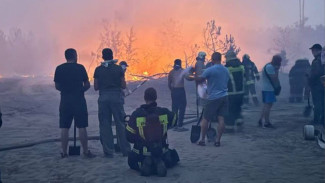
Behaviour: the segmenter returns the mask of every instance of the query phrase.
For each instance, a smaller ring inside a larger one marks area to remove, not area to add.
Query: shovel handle
[[[76,147],[76,125],[74,121],[74,147]]]

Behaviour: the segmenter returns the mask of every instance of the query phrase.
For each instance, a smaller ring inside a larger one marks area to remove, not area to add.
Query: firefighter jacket
[[[302,59],[296,61],[294,66],[291,69],[289,73],[289,82],[290,86],[294,86],[292,85],[298,86],[302,88],[307,86],[307,79],[306,74],[310,72],[310,65],[308,61],[309,60]]]
[[[244,58],[242,63],[245,69],[245,77],[246,83],[247,85],[254,84],[256,77],[258,80],[260,76],[259,75],[258,70],[254,62],[253,63],[250,59]]]
[[[322,86],[322,83],[320,77],[324,75],[324,65],[322,65],[321,58],[321,57],[319,54],[312,62],[311,69],[308,81],[310,87],[317,86]]]
[[[162,148],[163,146],[163,151],[167,151],[168,149],[167,134],[167,130],[175,126],[177,121],[177,115],[165,108],[158,107],[156,102],[153,103],[141,105],[141,107],[135,110],[132,114],[128,123],[126,127],[126,135],[129,142],[134,144],[132,151],[138,154],[147,156],[151,155],[150,149],[150,145],[149,139],[145,138],[146,130],[151,130],[145,127],[148,126],[151,121],[145,121],[148,119],[147,116],[157,115],[162,126],[162,130],[160,135],[162,136],[161,140]]]
[[[233,60],[227,61],[225,66],[227,67],[229,71],[230,77],[228,84],[228,95],[231,95],[244,94],[245,80],[245,71],[244,67],[239,60],[240,59],[235,59]]]

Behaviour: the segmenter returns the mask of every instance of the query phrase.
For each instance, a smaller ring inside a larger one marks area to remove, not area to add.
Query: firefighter
[[[291,103],[298,102],[298,103],[302,102],[303,98],[303,93],[305,94],[305,98],[308,98],[309,94],[309,89],[306,76],[310,69],[310,65],[308,60],[304,59],[300,59],[296,61],[295,64],[291,69],[289,73],[290,94],[289,101]]]
[[[324,124],[324,86],[322,85],[321,78],[324,74],[324,65],[322,62],[321,58],[322,48],[320,44],[315,44],[309,49],[311,50],[314,57],[314,60],[312,61],[310,74],[309,74],[308,78],[308,82],[311,89],[311,91],[314,107],[314,118],[313,123],[316,124]]]
[[[241,114],[241,107],[243,103],[244,92],[245,84],[245,69],[240,60],[236,57],[236,53],[233,51],[229,50],[225,55],[226,59],[226,65],[225,65],[228,69],[229,70],[230,78],[228,84],[228,92],[229,106],[229,110],[228,114],[225,119],[226,129],[228,131],[232,131],[234,130],[234,126],[235,124],[240,126],[243,122]]]
[[[257,98],[255,84],[255,80],[259,81],[260,80],[260,76],[259,75],[258,70],[254,62],[250,60],[250,56],[247,54],[245,54],[242,59],[242,63],[245,69],[245,77],[246,83],[245,88],[244,103],[247,104],[249,103],[249,94],[251,94],[254,104],[258,106],[259,102]]]
[[[167,137],[167,129],[175,127],[177,120],[177,115],[165,108],[158,107],[156,102],[157,98],[157,91],[153,88],[149,88],[145,90],[144,99],[146,103],[133,112],[127,125],[126,130],[127,138],[129,142],[134,144],[133,148],[128,157],[128,163],[130,168],[141,172],[141,176],[149,176],[155,174],[162,177],[167,175],[167,168],[176,165],[179,160],[177,152],[168,148]]]

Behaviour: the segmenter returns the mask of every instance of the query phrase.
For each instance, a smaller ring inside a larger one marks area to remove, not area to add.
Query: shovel
[[[303,113],[304,117],[309,117],[311,114],[312,110],[312,106],[310,104],[310,97],[308,97],[308,104],[305,108]]]
[[[191,132],[191,134],[190,139],[192,143],[196,143],[199,139],[200,137],[201,127],[199,125],[203,115],[204,110],[202,110],[200,117],[198,120],[197,124],[196,125],[192,125]]]
[[[76,155],[74,156],[78,155],[79,157],[80,153],[80,146],[76,146],[76,126],[74,123],[74,144],[73,146],[69,146],[69,156],[73,156]]]

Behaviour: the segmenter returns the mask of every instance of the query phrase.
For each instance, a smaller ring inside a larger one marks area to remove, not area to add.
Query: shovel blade
[[[80,154],[80,146],[69,146],[69,156],[79,156]]]
[[[191,129],[191,134],[190,139],[192,143],[196,143],[199,139],[200,137],[201,127],[196,125],[193,125]]]

